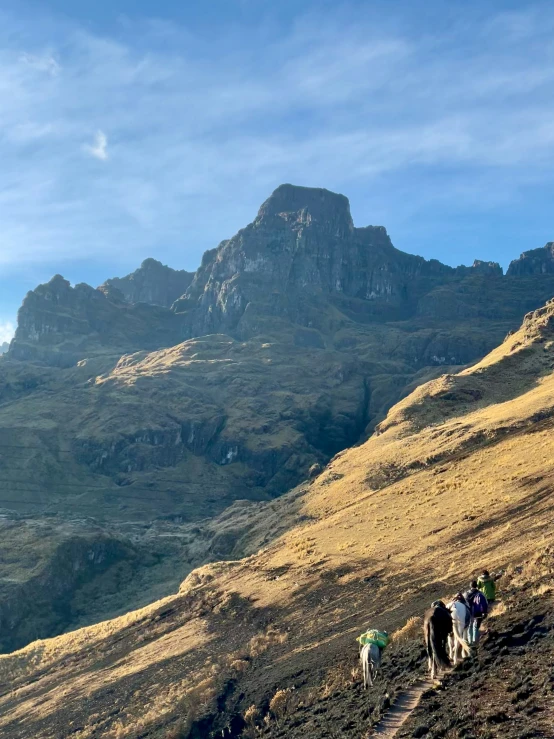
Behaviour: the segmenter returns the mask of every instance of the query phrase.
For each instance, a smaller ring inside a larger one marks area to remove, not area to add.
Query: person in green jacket
[[[488,603],[494,602],[496,595],[496,587],[495,578],[491,577],[491,576],[488,570],[483,570],[481,575],[477,581],[477,586],[478,590],[482,592],[485,596]]]

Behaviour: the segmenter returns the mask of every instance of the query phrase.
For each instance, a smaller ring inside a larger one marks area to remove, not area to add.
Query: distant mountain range
[[[32,436],[36,445],[43,445],[41,414],[49,417],[48,445],[55,457],[48,465],[48,481],[38,465],[33,466],[33,481],[41,493],[29,496],[28,505],[69,508],[81,496],[73,481],[94,483],[93,506],[117,516],[123,489],[134,495],[126,505],[153,514],[201,517],[220,510],[235,498],[261,498],[282,493],[308,474],[308,468],[365,437],[396,401],[414,385],[449,366],[461,366],[479,359],[520,323],[521,317],[554,295],[554,259],[552,245],[526,253],[512,263],[505,277],[499,265],[476,260],[472,266],[455,268],[396,250],[382,226],[354,227],[346,197],[325,190],[281,185],[262,206],[255,221],[205,255],[196,274],[173,270],[150,258],[128,277],[111,279],[95,289],[83,283],[73,287],[59,275],[28,294],[19,312],[16,336],[4,360],[1,424],[12,435],[12,415],[18,419],[16,436]],[[56,461],[59,448],[64,450],[63,464]]]
[[[402,737],[500,736],[512,739],[552,736],[553,585],[554,369],[554,305],[552,301],[525,316],[520,327],[477,364],[421,385],[391,409],[369,440],[339,454],[308,480],[274,501],[234,505],[216,517],[165,532],[164,539],[188,539],[207,563],[191,572],[176,592],[135,612],[32,644],[0,660],[0,733],[10,739],[96,737],[192,738],[255,737],[302,739],[331,736],[353,739],[371,735],[392,706],[391,722],[420,685],[421,702],[399,730]],[[428,672],[421,618],[434,600],[451,598],[485,567],[500,575],[496,601],[474,654],[444,676],[439,688],[423,681]],[[63,603],[56,626],[70,613],[94,606],[137,576],[136,527],[128,521],[126,555],[98,536],[81,536],[81,547],[66,545],[47,573],[52,602]],[[0,635],[5,643],[24,612],[18,637],[28,639],[45,629],[45,581],[40,571],[22,587],[23,561],[37,568],[35,552],[49,546],[60,517],[34,521],[35,540],[20,520],[0,521],[3,539],[16,532],[23,546],[0,559],[0,587],[20,596],[0,598]],[[250,339],[213,355],[211,362],[231,368],[220,388],[222,405],[230,410],[247,385],[289,397],[292,376],[309,370],[292,354],[290,375],[261,360],[247,376],[239,357],[253,351]],[[109,376],[110,394],[95,397],[120,414],[123,401],[130,408],[142,398],[141,383],[162,401],[164,391],[155,368],[163,351],[141,357],[140,373],[134,360],[121,360],[118,397],[113,374]],[[355,637],[369,626],[387,630],[392,637],[377,680],[369,690],[363,688]],[[199,340],[179,361],[165,364],[166,383],[200,363],[196,378],[214,378]],[[346,377],[321,366],[328,394],[339,392]],[[243,459],[228,459],[223,468],[247,469]],[[259,378],[265,373],[285,381],[278,388]],[[153,555],[151,563],[140,561],[140,571],[160,570]],[[259,425],[250,434],[263,437],[267,432]],[[150,521],[150,542],[156,541]],[[74,593],[67,585],[77,579]]]
[[[263,203],[255,220],[205,255],[196,273],[176,271],[150,258],[127,277],[109,279],[97,289],[83,283],[73,287],[60,274],[28,293],[20,309],[15,339],[0,360],[0,510],[8,515],[94,519],[94,525],[111,525],[109,536],[119,541],[102,560],[101,570],[144,559],[118,540],[123,526],[163,521],[191,527],[220,513],[237,500],[268,500],[287,492],[342,450],[366,440],[391,407],[421,383],[479,360],[520,325],[523,315],[542,306],[554,293],[554,245],[523,253],[504,274],[498,264],[476,260],[473,265],[454,268],[397,250],[382,226],[354,227],[346,197],[325,190],[282,185]],[[207,552],[190,532],[185,549],[177,552],[179,575],[204,558],[233,549],[233,537]],[[74,622],[73,610],[44,621],[40,637]],[[33,605],[33,587],[21,575],[17,598]],[[65,600],[84,583],[76,576],[64,583]],[[89,594],[78,609],[80,619],[97,600]],[[67,533],[61,526],[51,541],[66,541]],[[93,580],[101,571],[88,566],[85,581]],[[40,529],[31,527],[17,536],[39,536]],[[123,586],[113,590],[127,604]],[[51,549],[41,549],[48,564]],[[26,641],[27,631],[12,644]],[[113,598],[104,612],[112,613]]]

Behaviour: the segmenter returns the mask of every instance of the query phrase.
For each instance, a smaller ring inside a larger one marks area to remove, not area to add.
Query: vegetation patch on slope
[[[14,737],[99,737],[238,736],[250,728],[276,734],[313,726],[314,735],[357,736],[364,720],[367,731],[404,684],[404,673],[418,676],[425,667],[419,641],[391,649],[387,666],[392,693],[376,692],[363,710],[354,709],[360,690],[355,674],[357,655],[355,636],[369,626],[395,631],[426,609],[433,599],[457,592],[479,568],[515,568],[553,543],[554,525],[552,518],[554,375],[545,373],[542,356],[552,357],[552,344],[540,332],[529,336],[525,356],[536,368],[536,382],[526,380],[521,394],[468,408],[464,414],[452,416],[444,398],[444,418],[422,427],[417,421],[385,424],[381,433],[360,446],[339,454],[309,485],[261,506],[259,512],[237,507],[237,521],[250,521],[242,538],[241,560],[211,564],[191,573],[178,594],[128,617],[29,646],[23,651],[0,658],[4,690],[0,700],[0,729]],[[490,367],[503,367],[505,386],[516,381],[517,365],[491,359]],[[403,407],[417,406],[425,415],[425,401],[417,392]],[[330,719],[325,730],[317,709],[327,705]],[[221,533],[233,525],[232,510],[221,519]],[[501,598],[509,595],[515,580],[501,585]],[[511,353],[509,340],[498,356]],[[547,590],[536,594],[546,604]]]

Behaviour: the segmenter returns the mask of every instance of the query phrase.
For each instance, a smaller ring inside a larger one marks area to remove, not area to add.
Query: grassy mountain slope
[[[422,383],[481,359],[518,325],[525,310],[541,305],[554,293],[552,249],[546,248],[505,275],[497,264],[475,262],[473,266],[455,268],[396,250],[383,226],[354,227],[346,197],[325,190],[284,185],[271,194],[252,223],[205,255],[196,274],[176,271],[147,259],[137,271],[119,280],[113,279],[96,289],[83,284],[72,286],[59,275],[27,294],[19,313],[17,333],[7,355],[0,357],[0,507],[12,521],[22,516],[29,522],[22,545],[32,536],[45,568],[49,555],[35,522],[42,516],[55,520],[56,542],[64,546],[66,527],[82,531],[87,521],[124,552],[130,529],[141,539],[165,524],[176,546],[164,558],[151,593],[150,568],[131,568],[129,586],[117,590],[111,598],[98,598],[90,582],[83,591],[78,577],[46,608],[51,614],[63,610],[64,618],[43,618],[44,601],[36,597],[35,565],[20,569],[17,580],[28,605],[26,634],[48,637],[65,628],[109,617],[170,591],[197,564],[243,552],[252,509],[245,504],[235,505],[224,520],[209,521],[237,501],[270,501],[307,479],[314,465],[325,465],[337,452],[365,440],[394,404]],[[437,384],[438,418],[482,393],[494,400],[492,385],[481,388],[481,379],[459,393],[448,378]],[[21,644],[22,633],[12,618],[6,618],[0,649]],[[17,555],[17,540],[9,537],[0,542],[0,557],[11,563]],[[277,508],[278,525],[289,519]],[[94,570],[91,582],[105,576]]]
[[[552,514],[554,394],[554,303],[526,317],[522,327],[475,367],[431,381],[396,406],[366,443],[337,455],[317,479],[272,502],[236,507],[205,526],[203,534],[243,559],[208,565],[190,574],[176,595],[124,617],[31,645],[16,654],[1,657],[0,729],[9,737],[201,737],[222,736],[361,736],[384,705],[383,687],[371,692],[367,708],[359,709],[354,636],[368,624],[393,631],[424,610],[433,599],[456,591],[479,568],[513,567],[552,544],[554,525]],[[422,667],[421,650],[416,641],[390,651],[388,685],[392,696]],[[541,597],[541,608],[551,609],[547,586]]]
[[[134,522],[110,524],[86,517],[80,519],[57,516],[19,516],[7,512],[0,515],[0,533],[2,541],[2,556],[0,562],[0,652],[13,651],[48,633],[61,633],[69,627],[82,626],[102,620],[108,614],[115,616],[128,611],[128,603],[138,608],[178,588],[184,574],[210,557],[210,538],[199,539],[193,528],[161,520],[148,523]]]
[[[20,506],[38,504],[52,511],[76,510],[117,519],[170,515],[195,520],[217,512],[237,498],[267,498],[288,489],[315,462],[320,462],[357,440],[367,424],[368,392],[361,363],[340,352],[294,348],[268,342],[239,342],[223,335],[191,340],[166,350],[125,356],[104,373],[91,377],[86,366],[64,371],[64,385],[39,387],[34,393],[4,403],[1,416],[3,438],[6,444],[5,477],[0,483],[7,497],[13,498],[11,484],[20,492]]]

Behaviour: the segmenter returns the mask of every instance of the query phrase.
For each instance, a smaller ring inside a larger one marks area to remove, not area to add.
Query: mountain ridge
[[[223,544],[235,527],[242,527],[242,544],[230,552],[235,560],[208,564],[192,572],[181,585],[180,592],[119,619],[31,645],[17,653],[0,657],[0,682],[13,689],[0,691],[0,727],[15,738],[81,735],[82,739],[123,735],[134,738],[244,736],[314,738],[329,730],[353,739],[367,733],[393,699],[427,668],[416,620],[433,600],[453,594],[482,567],[507,571],[498,586],[501,599],[524,591],[522,625],[504,633],[497,625],[517,621],[517,611],[500,606],[491,623],[492,641],[503,638],[488,665],[508,667],[521,653],[517,644],[543,643],[518,677],[527,680],[528,669],[548,677],[552,650],[552,513],[554,394],[554,302],[527,316],[519,328],[477,366],[425,383],[392,410],[378,433],[359,446],[340,453],[310,482],[273,501],[228,511],[208,525]],[[369,692],[361,691],[356,636],[369,625],[395,632],[379,685]],[[478,712],[487,726],[520,731],[526,716],[488,720]],[[535,686],[537,703],[546,705],[551,694],[548,679]],[[448,683],[460,681],[476,664],[469,659]],[[484,678],[489,647],[481,647],[478,670]],[[438,711],[442,693],[425,697],[430,711]],[[457,717],[471,729],[470,714]],[[481,396],[465,392],[473,387],[481,390]],[[542,622],[544,636],[533,636]],[[464,400],[451,396],[463,390]]]
[[[511,310],[514,320],[554,295],[554,260],[549,246],[527,252],[512,262],[505,276],[497,263],[475,260],[472,266],[452,267],[395,249],[383,226],[354,227],[347,198],[323,189],[281,185],[262,205],[254,221],[215,249],[205,252],[197,272],[176,271],[150,258],[128,277],[109,279],[95,291],[84,283],[72,288],[59,276],[28,294],[20,311],[12,354],[16,358],[44,359],[56,354],[44,345],[66,344],[99,329],[96,351],[103,346],[102,328],[114,319],[123,325],[117,340],[124,346],[129,335],[137,334],[135,345],[139,348],[155,348],[155,338],[137,330],[137,323],[144,319],[137,303],[159,307],[158,314],[146,317],[155,327],[160,347],[208,333],[231,333],[237,338],[249,338],[271,318],[283,318],[312,329],[317,321],[318,309],[307,304],[323,292],[354,320],[385,321],[414,320],[419,314],[431,319],[446,309],[452,318],[479,315],[483,289],[490,289],[489,280],[502,277],[495,290],[508,292],[519,282],[529,295]],[[55,357],[66,364],[87,349],[92,341],[80,341],[82,349],[71,346],[66,358]],[[35,313],[47,311],[56,319],[54,305],[60,305],[59,320],[50,325]],[[537,290],[537,280],[524,283],[532,275],[545,283]],[[109,319],[102,319],[101,313],[109,314]],[[101,314],[95,326],[95,313]]]
[[[100,288],[114,288],[120,291],[127,302],[132,303],[142,302],[169,308],[185,292],[193,278],[195,274],[184,270],[175,270],[152,258],[148,258],[142,262],[139,268],[132,273],[122,278],[117,277],[106,280]]]
[[[0,480],[0,506],[8,516],[78,518],[91,515],[118,542],[126,537],[128,522],[148,528],[161,520],[174,526],[170,535],[188,543],[166,554],[167,567],[160,567],[157,593],[172,590],[178,572],[183,578],[192,567],[213,556],[205,524],[239,502],[269,501],[289,491],[344,449],[364,442],[376,427],[382,431],[389,409],[421,384],[480,360],[520,324],[523,314],[544,304],[554,293],[554,273],[503,276],[498,265],[476,261],[473,267],[453,267],[395,250],[384,227],[355,228],[346,198],[322,189],[281,186],[262,205],[254,221],[206,255],[183,295],[171,304],[168,286],[191,277],[149,260],[123,283],[126,294],[111,279],[96,289],[82,284],[73,287],[59,275],[27,295],[20,311],[17,331],[8,353],[0,359],[0,446],[4,447]],[[453,405],[484,389],[473,379],[468,389],[458,380],[439,380]],[[212,544],[220,555],[235,550],[233,529]],[[53,634],[37,610],[28,615],[41,623],[39,637]],[[116,611],[143,602],[123,593]],[[113,600],[103,615],[113,615]],[[140,302],[129,302],[135,290]],[[147,298],[167,303],[150,305]]]

